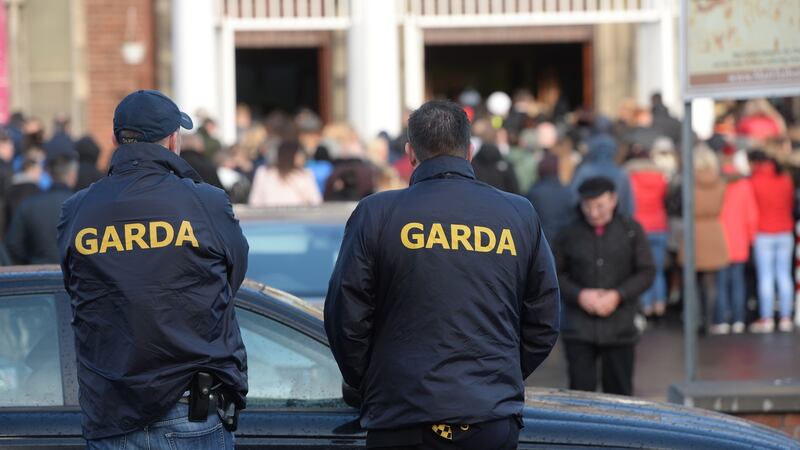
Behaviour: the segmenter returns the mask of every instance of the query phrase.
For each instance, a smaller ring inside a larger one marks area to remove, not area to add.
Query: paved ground
[[[763,335],[749,334],[717,336],[699,336],[698,343],[697,380],[750,380],[800,377],[800,332],[796,331],[792,333],[777,333]],[[682,324],[677,316],[670,316],[658,325],[649,326],[640,340],[636,353],[634,389],[637,397],[665,401],[669,385],[684,380],[684,360]],[[562,347],[559,342],[549,358],[527,381],[526,385],[552,387],[567,387],[566,362]]]

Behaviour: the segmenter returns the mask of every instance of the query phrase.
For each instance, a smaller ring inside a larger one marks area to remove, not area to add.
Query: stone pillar
[[[595,96],[595,108],[598,112],[611,116],[617,116],[619,105],[627,98],[636,98],[637,90],[636,82],[637,72],[636,66],[635,31],[634,25],[626,24],[604,24],[595,26],[594,36]]]
[[[404,74],[404,107],[410,109],[417,109],[424,101],[424,53],[425,49],[424,45],[423,30],[411,21],[407,21],[404,26],[403,30]]]
[[[221,123],[223,119],[219,97],[220,87],[219,79],[220,67],[228,61],[221,61],[217,42],[218,36],[215,24],[215,9],[213,0],[173,0],[172,7],[172,90],[173,99],[181,110],[190,115],[195,122],[195,128],[200,125],[197,121],[197,113],[202,110],[211,117]]]
[[[375,137],[380,131],[386,131],[393,135],[400,131],[401,112],[399,70],[399,47],[398,8],[395,0],[352,0],[351,20],[352,24],[348,37],[348,118],[363,140],[368,141]]]

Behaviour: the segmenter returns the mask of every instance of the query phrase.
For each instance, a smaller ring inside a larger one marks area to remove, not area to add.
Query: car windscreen
[[[242,221],[241,226],[250,246],[247,276],[249,278],[300,297],[325,297],[328,282],[338,255],[344,231],[344,224],[247,222]]]

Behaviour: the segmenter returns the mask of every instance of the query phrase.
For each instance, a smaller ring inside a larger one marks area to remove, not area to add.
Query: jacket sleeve
[[[221,190],[208,185],[208,189],[213,189],[215,197],[214,202],[217,206],[216,211],[209,211],[224,249],[226,260],[226,268],[228,281],[231,287],[233,295],[237,293],[245,277],[248,266],[249,245],[234,214],[231,203],[227,195]]]
[[[619,293],[623,301],[636,301],[640,295],[649,289],[655,277],[655,267],[648,241],[644,231],[640,225],[630,218],[629,229],[635,234],[630,242],[634,245],[633,258],[633,273],[622,282],[616,289]]]
[[[324,324],[333,355],[337,362],[347,384],[358,389],[369,364],[375,302],[375,286],[376,244],[370,236],[370,232],[375,231],[375,226],[371,224],[363,200],[352,214],[346,225],[344,236],[339,255],[331,277],[324,307]]]
[[[521,365],[523,379],[527,378],[548,356],[557,339],[559,330],[560,306],[559,285],[552,253],[539,223],[534,226],[537,238],[535,242],[534,251],[526,285],[526,290],[521,312]]]
[[[560,233],[555,246],[555,255],[556,267],[558,275],[558,281],[560,288],[561,298],[568,303],[577,303],[578,296],[583,287],[573,280],[570,274],[566,248],[570,236],[567,236],[569,228],[567,228]]]
[[[757,204],[752,186],[748,180],[744,186],[744,206],[746,225],[748,246],[754,241],[758,231],[759,217],[758,205]]]

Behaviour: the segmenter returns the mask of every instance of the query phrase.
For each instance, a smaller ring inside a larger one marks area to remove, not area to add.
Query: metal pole
[[[684,258],[683,271],[683,290],[684,345],[685,359],[685,382],[693,382],[696,376],[696,353],[698,304],[697,303],[695,263],[695,226],[694,208],[695,198],[693,148],[691,128],[691,101],[685,100],[684,105],[684,115],[682,129],[682,142],[681,146],[682,160],[682,201]]]

